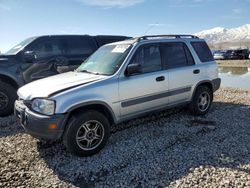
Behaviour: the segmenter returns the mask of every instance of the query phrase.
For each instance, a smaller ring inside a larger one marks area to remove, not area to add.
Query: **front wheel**
[[[110,133],[110,126],[109,122],[106,117],[102,114],[96,111],[90,110],[92,111],[87,111],[77,114],[79,115],[74,115],[70,118],[69,123],[65,132],[63,139],[64,144],[69,151],[74,154],[80,156],[89,156],[95,154],[101,150],[105,145],[109,137]]]
[[[17,98],[16,90],[10,85],[4,82],[0,81],[0,117],[6,116],[12,114],[14,110],[14,105],[15,101]]]
[[[198,88],[196,90],[191,103],[189,106],[189,108],[192,114],[197,115],[202,115],[206,114],[209,110],[211,106],[213,99],[213,94],[210,88],[209,88],[205,86],[198,86]]]

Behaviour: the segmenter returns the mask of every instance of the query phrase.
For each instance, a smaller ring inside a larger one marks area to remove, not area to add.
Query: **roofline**
[[[141,36],[134,39],[138,39],[136,41],[147,40],[151,38],[169,38],[173,39],[171,38],[178,39],[185,38],[186,40],[186,38],[190,39],[188,38],[193,39],[199,39],[199,37],[193,35],[181,34],[169,34],[165,35],[151,35]]]
[[[41,35],[33,36],[30,38],[46,37],[62,37],[66,36],[64,37],[69,36],[82,36],[97,37],[122,37],[133,38],[128,36],[122,35],[94,35],[82,34],[84,35],[80,34],[54,34],[52,35]]]

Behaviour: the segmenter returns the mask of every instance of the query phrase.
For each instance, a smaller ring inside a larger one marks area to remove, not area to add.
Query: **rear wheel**
[[[15,101],[17,98],[17,96],[15,88],[8,84],[4,82],[0,81],[0,115],[1,117],[9,115],[14,112],[14,105]]]
[[[190,105],[189,104],[189,108],[192,114],[197,115],[202,115],[206,114],[209,110],[211,106],[213,99],[213,94],[210,88],[209,88],[205,86],[198,86],[198,87],[195,92],[194,96]]]
[[[110,133],[110,126],[109,122],[106,117],[102,114],[96,111],[90,110],[92,111],[86,111],[81,114],[74,115],[70,118],[69,123],[65,132],[63,139],[64,144],[69,151],[76,155],[81,156],[89,156],[95,154],[101,150],[105,145],[109,137]]]

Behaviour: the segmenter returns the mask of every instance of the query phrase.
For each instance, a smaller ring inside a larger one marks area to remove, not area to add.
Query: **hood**
[[[18,90],[18,96],[22,99],[27,100],[31,100],[35,98],[46,98],[52,95],[61,91],[65,90],[85,84],[99,80],[104,78],[107,76],[99,75],[95,75],[87,73],[69,72],[65,73],[35,81],[28,84],[22,87]]]
[[[8,55],[0,54],[0,62],[3,63],[1,62],[6,62],[10,59],[16,58],[15,57],[15,55]]]

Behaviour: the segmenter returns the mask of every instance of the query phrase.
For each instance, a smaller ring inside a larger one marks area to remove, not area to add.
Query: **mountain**
[[[248,24],[235,28],[228,29],[220,27],[216,27],[212,29],[202,31],[194,34],[195,35],[201,38],[205,38],[208,43],[212,43],[231,42],[239,42],[250,41],[250,24]]]

